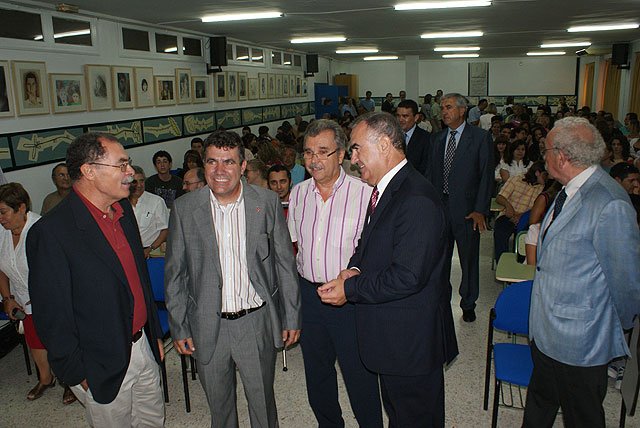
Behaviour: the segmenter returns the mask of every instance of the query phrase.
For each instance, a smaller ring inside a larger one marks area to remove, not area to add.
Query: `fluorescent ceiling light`
[[[342,42],[347,40],[344,36],[329,36],[327,37],[320,37],[304,38],[300,38],[292,39],[290,43],[296,44],[307,43],[311,43],[334,42]]]
[[[248,60],[249,58],[249,56],[247,55],[243,56],[239,56],[235,59],[238,60]]]
[[[465,1],[448,1],[407,3],[401,3],[394,6],[395,10],[415,10],[452,8],[477,7],[490,6],[492,2],[489,0],[469,0]]]
[[[59,33],[54,34],[54,39],[69,37],[85,35],[90,35],[91,33],[90,29],[85,29],[83,30],[71,31],[67,32]],[[35,37],[34,36],[34,40],[42,40],[44,36],[40,35]]]
[[[479,54],[446,54],[441,56],[443,57],[441,58],[475,58],[479,57]]]
[[[472,37],[479,37],[483,36],[483,32],[479,31],[468,31],[466,32],[449,32],[429,33],[421,34],[421,38],[425,39],[436,38],[449,38]]]
[[[291,65],[291,61],[286,61],[282,64],[285,65]]]
[[[340,49],[336,50],[337,55],[338,54],[349,54],[368,53],[378,53],[379,51],[378,49],[374,48],[353,48],[351,49]]]
[[[590,46],[592,42],[566,42],[568,43],[564,43],[544,44],[540,45],[540,48],[556,48],[569,47]]]
[[[630,23],[628,24],[601,25],[582,26],[572,27],[566,30],[569,32],[579,32],[602,31],[615,30],[634,29],[640,27],[640,24],[636,23]]]
[[[436,52],[448,52],[467,51],[479,51],[481,47],[438,47],[433,49]]]
[[[259,61],[263,59],[263,56],[255,56],[257,57],[252,57],[252,61]]]
[[[557,55],[564,55],[567,53],[563,51],[531,51],[526,53],[526,55],[531,56],[538,56]]]
[[[367,56],[369,57],[364,57],[364,60],[367,61],[389,60],[397,60],[398,58],[398,56]]]
[[[230,14],[218,14],[205,16],[201,18],[202,22],[224,22],[231,21],[248,20],[263,19],[278,18],[283,16],[282,12],[273,11],[275,12],[246,13]]]
[[[177,52],[177,47],[169,47],[164,50],[165,53]]]

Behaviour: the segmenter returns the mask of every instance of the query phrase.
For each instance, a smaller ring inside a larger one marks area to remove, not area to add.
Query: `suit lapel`
[[[197,205],[193,211],[193,218],[196,225],[196,230],[199,231],[199,241],[204,247],[204,254],[209,255],[213,261],[216,267],[218,273],[222,273],[220,262],[217,239],[215,229],[213,222],[211,207],[210,191],[208,186],[198,189],[198,196]]]
[[[246,226],[246,252],[247,260],[250,260],[249,255],[254,254],[256,250],[256,245],[257,243],[256,239],[251,239],[249,238],[258,236],[259,216],[264,214],[265,210],[265,207],[259,207],[259,204],[256,191],[251,188],[249,184],[243,184]]]
[[[469,148],[472,143],[472,139],[471,130],[468,128],[472,125],[465,124],[465,126],[457,146],[454,156],[451,168],[452,172],[455,169],[459,160]]]

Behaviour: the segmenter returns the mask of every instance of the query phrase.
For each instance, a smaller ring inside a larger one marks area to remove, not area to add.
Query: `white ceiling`
[[[394,11],[395,2],[378,0],[323,1],[301,0],[219,0],[215,2],[200,0],[106,0],[69,0],[84,12],[93,12],[142,21],[148,23],[226,37],[285,50],[290,49],[348,60],[360,60],[363,55],[336,55],[335,48],[366,46],[378,47],[381,55],[420,55],[421,59],[439,59],[441,54],[432,50],[437,46],[481,46],[480,57],[506,57],[521,56],[545,43],[555,43],[567,41],[590,41],[595,46],[609,47],[612,43],[640,40],[640,29],[584,33],[568,33],[566,29],[573,26],[609,23],[640,23],[640,0],[494,0],[491,7],[414,11]],[[207,14],[278,10],[286,14],[283,18],[254,21],[240,21],[225,23],[202,23],[199,18]],[[423,32],[479,30],[485,33],[480,38],[440,40],[419,38]],[[344,35],[348,41],[340,43],[291,44],[290,39],[297,36]],[[565,48],[567,54],[573,55],[578,48]],[[56,4],[63,0],[44,0],[43,3]]]

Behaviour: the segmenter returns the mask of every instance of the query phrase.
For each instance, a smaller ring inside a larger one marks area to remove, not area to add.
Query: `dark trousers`
[[[380,379],[383,403],[389,419],[389,428],[444,428],[445,417],[444,396],[444,383],[443,368],[438,368],[429,374],[421,376],[402,376],[380,375]]]
[[[500,260],[500,256],[505,252],[509,252],[509,239],[513,234],[516,228],[516,226],[510,219],[503,215],[496,220],[494,228],[494,248],[495,258],[496,262]]]
[[[448,263],[448,276],[450,279],[454,240],[457,245],[459,258],[461,266],[462,276],[459,292],[461,299],[460,307],[464,310],[470,310],[475,309],[475,303],[479,295],[479,257],[480,235],[478,232],[473,230],[473,221],[453,218],[449,205],[449,199],[446,197],[443,199],[447,221],[448,253],[447,257]]]
[[[346,387],[352,410],[361,428],[382,428],[382,414],[377,374],[367,370],[360,359],[357,342],[355,322],[355,313],[353,304],[347,303],[341,307],[336,307],[322,303],[316,291],[317,287],[300,276],[302,304],[302,329],[300,342],[303,355],[308,398],[320,428],[343,428],[344,424],[338,398],[337,374],[335,368],[336,357],[339,364]]]
[[[605,419],[603,403],[607,390],[607,365],[588,367],[571,366],[557,361],[545,355],[532,343],[531,350],[534,367],[527,394],[523,424],[522,428],[539,428],[552,427],[556,417],[559,407],[562,408],[563,421],[566,428],[605,427]]]

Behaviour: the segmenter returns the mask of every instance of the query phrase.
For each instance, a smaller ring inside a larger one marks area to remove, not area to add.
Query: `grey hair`
[[[406,139],[405,134],[397,119],[392,115],[386,112],[372,112],[359,116],[351,125],[352,130],[359,124],[363,122],[367,125],[367,137],[368,139],[376,142],[385,136],[389,138],[394,148],[403,153],[405,152]]]
[[[143,168],[137,165],[131,165],[131,166],[134,171],[134,175],[137,174],[141,174],[146,181],[146,177],[147,178]]]
[[[306,146],[307,137],[316,137],[321,133],[328,130],[333,131],[334,135],[334,141],[338,150],[346,150],[347,139],[345,134],[341,127],[335,121],[324,119],[318,119],[309,124],[304,135],[304,142]]]
[[[459,108],[464,108],[466,109],[468,105],[468,101],[465,97],[458,93],[449,93],[443,96],[442,96],[441,100],[452,98],[456,99],[455,100],[456,106]]]
[[[566,117],[555,122],[553,129],[553,142],[554,148],[561,150],[565,155],[570,163],[574,165],[578,165],[586,168],[594,165],[598,165],[602,157],[605,146],[604,141],[600,133],[588,120],[577,117]]]

